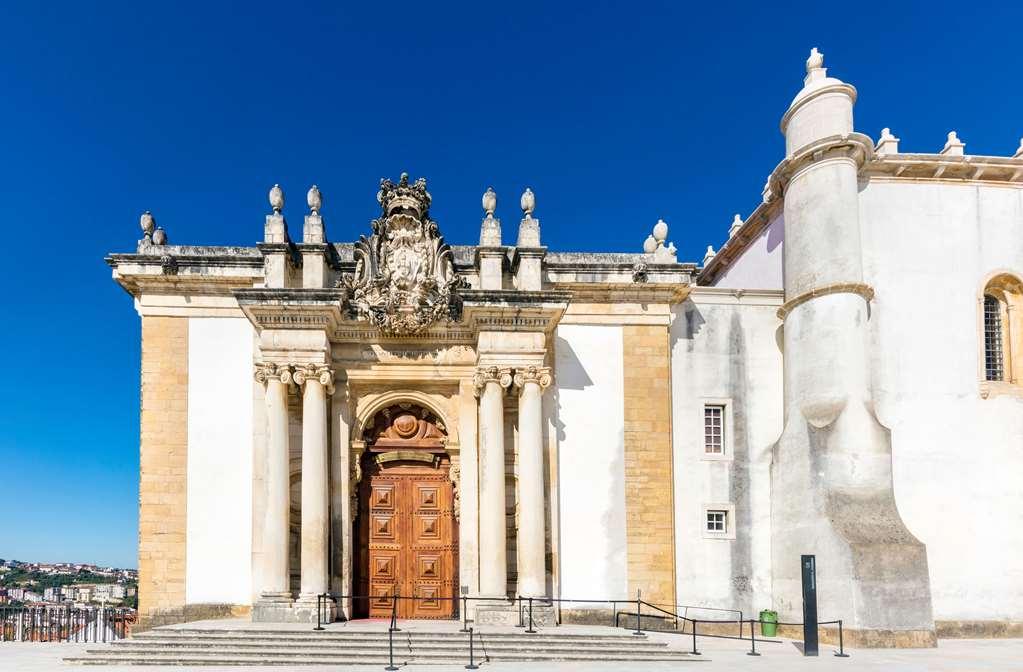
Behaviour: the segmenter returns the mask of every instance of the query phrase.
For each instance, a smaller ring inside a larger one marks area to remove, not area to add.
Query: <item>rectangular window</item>
[[[720,455],[724,453],[724,416],[725,407],[722,405],[706,405],[704,409],[705,453],[709,454]]]
[[[984,344],[986,381],[999,381],[1004,380],[1003,331],[1002,324],[1002,304],[998,299],[990,295],[984,295]]]
[[[723,510],[708,510],[706,513],[706,531],[710,533],[723,534],[728,533],[727,522],[727,511]]]

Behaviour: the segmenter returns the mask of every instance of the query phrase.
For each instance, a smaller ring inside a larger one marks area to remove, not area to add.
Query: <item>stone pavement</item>
[[[704,654],[682,662],[625,664],[621,663],[484,663],[480,669],[500,672],[527,669],[531,672],[580,672],[584,670],[604,670],[608,672],[665,672],[692,665],[698,670],[729,672],[788,672],[792,670],[841,671],[883,671],[929,672],[999,670],[1023,670],[1023,639],[985,640],[942,640],[937,649],[850,650],[851,657],[843,659],[832,657],[832,647],[822,647],[820,658],[802,658],[795,643],[786,640],[778,643],[765,642],[757,646],[762,655],[756,658],[745,656],[749,643],[732,640],[700,637],[697,648]],[[76,655],[98,645],[84,644],[0,643],[0,672],[67,672],[75,668],[62,662],[63,657]],[[322,672],[326,670],[380,670],[380,666],[356,667],[339,665],[307,667],[232,667],[232,672],[266,672],[270,670],[287,670],[297,672]],[[179,672],[211,672],[211,667],[98,667],[111,672],[156,672],[160,670]],[[407,669],[421,668],[427,672],[463,672],[463,666],[436,666],[414,665]],[[675,635],[657,635],[681,641],[676,644],[685,648],[691,640]]]

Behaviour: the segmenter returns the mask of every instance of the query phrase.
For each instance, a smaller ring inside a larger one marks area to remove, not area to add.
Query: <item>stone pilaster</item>
[[[139,505],[139,615],[141,628],[182,621],[185,601],[187,472],[188,336],[188,319],[170,317],[142,316],[142,372]]]

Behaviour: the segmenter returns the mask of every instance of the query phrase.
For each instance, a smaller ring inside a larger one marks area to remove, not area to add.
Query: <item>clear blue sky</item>
[[[278,181],[285,189],[292,226],[300,226],[305,191],[314,181],[323,189],[328,236],[347,241],[368,230],[378,179],[404,172],[428,178],[442,232],[452,244],[477,241],[482,191],[493,184],[508,237],[516,229],[518,195],[527,184],[535,190],[545,243],[555,250],[638,251],[656,218],[664,217],[683,260],[699,260],[707,243],[721,244],[734,212],[748,214],[758,203],[765,178],[783,155],[778,120],[801,85],[804,61],[812,45],[823,50],[830,73],[858,87],[857,128],[875,137],[889,125],[908,151],[938,151],[950,129],[958,130],[970,153],[1011,155],[1023,134],[1020,33],[1023,15],[1017,3],[814,3],[733,5],[729,3],[476,3],[464,6],[419,2],[236,5],[161,3],[4,3],[0,48],[0,185],[7,252],[0,267],[7,305],[0,335],[5,383],[0,388],[0,457],[3,463],[0,557],[136,565],[139,374],[139,321],[128,295],[110,280],[105,253],[134,250],[140,211],[151,208],[173,243],[254,244],[261,236],[268,186]]]

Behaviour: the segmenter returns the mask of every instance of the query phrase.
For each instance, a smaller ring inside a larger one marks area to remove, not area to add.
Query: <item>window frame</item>
[[[734,503],[706,503],[701,508],[701,516],[700,523],[702,531],[702,535],[704,539],[722,540],[736,540],[736,533],[737,523]],[[709,516],[713,513],[724,512],[724,525],[725,529],[722,531],[716,531],[708,529]]]
[[[988,275],[977,293],[977,373],[979,396],[984,399],[1000,396],[1023,398],[1023,346],[1023,282],[1018,274],[1008,270],[999,270]],[[988,379],[987,301],[988,297],[998,301],[1000,308],[1002,379]]]
[[[734,457],[734,433],[733,404],[731,398],[711,397],[700,397],[698,409],[698,426],[700,430],[700,441],[699,445],[700,459],[710,461],[732,461]],[[721,453],[716,453],[707,452],[706,433],[706,408],[715,406],[722,408],[722,430]]]

